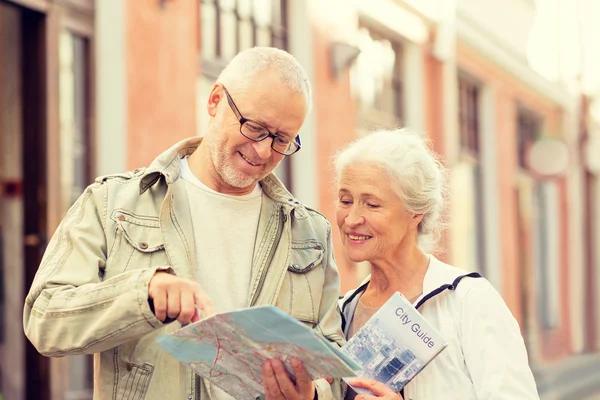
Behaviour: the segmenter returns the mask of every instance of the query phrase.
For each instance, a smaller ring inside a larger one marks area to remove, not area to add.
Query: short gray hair
[[[381,166],[387,173],[392,185],[407,211],[414,214],[422,214],[423,218],[418,227],[419,243],[427,246],[435,244],[442,230],[441,218],[444,206],[445,192],[445,170],[436,153],[431,150],[429,141],[419,134],[406,129],[376,131],[357,140],[335,155],[334,162],[338,183],[344,169],[349,165],[356,163],[366,163]],[[388,184],[387,180],[381,179],[382,184]]]
[[[296,58],[289,53],[281,49],[272,47],[263,47],[257,46],[240,52],[230,61],[217,78],[217,83],[235,85],[235,87],[243,90],[248,86],[252,78],[258,73],[268,69],[273,69],[278,73],[283,83],[295,93],[303,95],[306,101],[307,109],[307,114],[312,107],[312,89],[306,73]]]

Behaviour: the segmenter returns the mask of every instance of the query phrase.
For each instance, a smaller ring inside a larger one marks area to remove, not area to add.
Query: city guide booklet
[[[216,315],[188,325],[170,334],[158,337],[157,341],[160,346],[179,361],[186,364],[199,375],[237,399],[244,400],[253,400],[264,394],[262,383],[262,366],[268,359],[279,358],[285,365],[289,373],[293,375],[290,362],[293,357],[301,360],[313,380],[319,378],[343,378],[348,381],[357,376],[368,377],[384,383],[397,392],[447,345],[411,304],[400,294],[396,292],[341,349],[321,335],[274,306],[262,306],[242,309]],[[366,392],[357,387],[356,392]]]
[[[448,345],[440,335],[402,294],[396,292],[350,339],[342,349],[361,365],[361,370],[356,375],[373,379],[385,384],[397,393]],[[371,393],[365,389],[352,387],[347,389],[360,393]],[[351,387],[351,379],[344,379],[348,383]]]

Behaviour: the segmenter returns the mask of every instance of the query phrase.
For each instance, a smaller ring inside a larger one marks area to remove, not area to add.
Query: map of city
[[[217,315],[189,325],[169,335],[160,336],[157,341],[165,350],[181,362],[185,363],[199,375],[207,379],[237,399],[253,400],[263,394],[261,368],[268,359],[278,358],[284,362],[289,373],[293,375],[290,360],[295,357],[303,362],[312,379],[324,377],[353,377],[360,368],[354,361],[316,332],[296,320],[274,306],[260,306]]]

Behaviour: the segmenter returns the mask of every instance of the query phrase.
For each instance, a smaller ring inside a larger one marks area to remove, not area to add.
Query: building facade
[[[45,245],[64,213],[93,177],[147,165],[159,153],[182,138],[203,134],[206,124],[206,98],[219,72],[236,51],[256,45],[269,45],[287,49],[300,60],[314,86],[314,106],[300,133],[304,148],[279,166],[277,173],[300,200],[322,212],[335,225],[335,178],[329,161],[339,148],[373,129],[406,126],[426,134],[445,161],[449,179],[448,229],[435,251],[441,258],[465,270],[482,272],[500,292],[520,324],[543,398],[579,398],[598,389],[600,314],[596,292],[600,286],[600,167],[594,156],[600,153],[600,106],[592,93],[583,94],[566,80],[547,80],[531,67],[528,34],[537,22],[535,0],[490,1],[376,0],[226,0],[161,0],[142,2],[111,0],[2,0],[0,6],[0,275],[3,284],[0,293],[0,392],[8,399],[91,399],[91,357],[84,356],[50,360],[39,356],[22,335],[21,317],[23,301]],[[532,145],[547,138],[557,139],[568,147],[569,163],[559,174],[543,177],[533,172],[528,161]],[[368,272],[368,266],[347,261],[334,226],[334,244],[344,292],[357,285]]]

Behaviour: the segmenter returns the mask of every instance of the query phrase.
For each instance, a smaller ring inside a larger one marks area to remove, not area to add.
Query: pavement
[[[541,400],[600,400],[600,353],[589,354],[576,356],[571,357],[564,361],[544,367],[532,368],[534,373]]]

